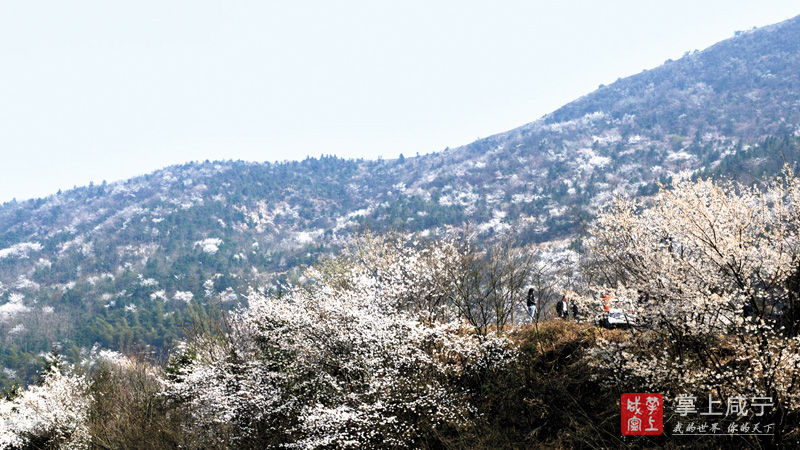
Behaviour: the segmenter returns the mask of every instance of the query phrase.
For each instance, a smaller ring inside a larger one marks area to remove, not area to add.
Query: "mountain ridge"
[[[575,237],[581,221],[591,216],[614,195],[651,195],[679,171],[715,171],[733,156],[745,157],[750,148],[769,148],[764,140],[798,135],[800,125],[800,16],[784,22],[743,33],[703,50],[605,86],[523,126],[438,153],[387,160],[346,160],[333,156],[275,163],[233,161],[195,162],[172,166],[126,180],[78,188],[38,199],[2,204],[0,213],[0,361],[10,372],[0,373],[0,384],[32,376],[33,365],[25,366],[56,341],[73,359],[95,344],[118,349],[136,345],[167,348],[180,338],[179,322],[204,311],[209,301],[229,306],[243,300],[249,288],[278,289],[281,282],[303,276],[299,268],[335,251],[363,228],[398,229],[429,235],[467,223],[483,237],[512,229],[524,243],[568,242]],[[737,168],[754,165],[753,158],[737,162]]]

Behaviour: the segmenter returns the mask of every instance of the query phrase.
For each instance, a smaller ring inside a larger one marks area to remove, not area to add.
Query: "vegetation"
[[[744,34],[602,88],[533,123],[456,149],[397,160],[346,160],[330,156],[278,163],[194,162],[124,181],[70,189],[45,198],[0,205],[0,384],[6,391],[0,406],[0,448],[242,448],[282,446],[293,448],[497,448],[722,447],[798,447],[800,252],[797,247],[799,116],[800,17]],[[682,394],[774,399],[775,435],[695,441],[619,435],[619,393],[654,389],[673,400]],[[593,327],[601,295],[633,302],[638,310],[635,328],[613,331]],[[576,325],[553,319],[553,303],[565,295],[579,302],[587,323]],[[527,324],[522,300],[527,286],[533,286],[539,302],[533,324]]]
[[[233,312],[196,318],[193,337],[179,346],[163,366],[105,351],[89,354],[82,368],[67,369],[56,360],[39,385],[9,393],[0,406],[4,448],[116,448],[308,448],[553,448],[557,447],[702,448],[726,445],[794,449],[800,436],[799,418],[800,340],[797,300],[800,182],[787,170],[762,188],[682,178],[656,196],[649,207],[618,198],[592,223],[581,260],[568,258],[549,276],[557,281],[550,290],[573,289],[587,318],[601,306],[592,293],[638,300],[636,322],[628,330],[602,330],[591,320],[582,324],[559,319],[513,325],[506,308],[522,310],[522,292],[543,273],[530,257],[520,259],[502,239],[481,247],[469,243],[471,235],[422,240],[406,234],[366,235],[352,241],[339,255],[305,271],[306,283],[290,285],[279,296],[251,290],[248,305]],[[681,435],[680,400],[703,398],[718,398],[743,400],[740,405],[763,406],[760,414],[739,409],[728,419],[735,428],[757,420],[770,428],[754,435],[735,432],[698,440]],[[618,400],[623,392],[656,392],[664,394],[665,432],[655,436],[622,436]]]
[[[672,397],[706,395],[757,403],[759,398],[769,398],[776,408],[759,419],[775,428],[774,436],[764,437],[766,445],[795,445],[799,430],[787,424],[796,423],[800,406],[800,306],[797,280],[800,269],[800,182],[787,167],[783,176],[770,181],[766,186],[749,188],[733,182],[718,183],[680,179],[668,190],[663,190],[649,207],[642,208],[634,201],[618,199],[596,221],[587,244],[587,272],[596,288],[620,298],[638,299],[637,333],[624,342],[601,342],[593,356],[596,366],[613,369],[615,383],[634,389],[656,390]]]
[[[336,253],[353,235],[366,228],[381,231],[396,229],[432,235],[468,223],[481,241],[513,228],[520,245],[571,241],[615,194],[651,196],[681,170],[692,170],[698,177],[725,175],[749,183],[777,173],[786,161],[795,168],[799,119],[797,108],[799,51],[797,41],[799,18],[748,32],[681,59],[606,86],[529,125],[452,150],[395,160],[346,160],[330,156],[278,163],[200,162],[171,167],[134,179],[65,190],[49,197],[0,205],[0,366],[0,386],[31,383],[45,353],[55,345],[74,362],[96,344],[120,351],[139,347],[164,354],[182,338],[181,327],[194,314],[204,314],[209,302],[231,306],[243,300],[252,285],[275,291],[302,278],[301,268]]]

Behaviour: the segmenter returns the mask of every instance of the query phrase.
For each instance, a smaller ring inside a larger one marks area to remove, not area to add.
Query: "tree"
[[[368,271],[379,281],[387,296],[395,307],[411,313],[419,320],[429,323],[446,323],[458,317],[464,318],[481,336],[486,336],[493,326],[500,334],[506,324],[513,321],[514,312],[521,307],[534,268],[535,254],[532,249],[518,247],[512,234],[501,235],[480,245],[468,229],[459,234],[452,233],[441,239],[421,239],[399,233],[377,236],[367,233],[354,240],[353,248],[343,253],[338,259],[324,262],[321,267],[330,279],[341,285],[349,284],[349,269],[361,267]]]
[[[249,306],[232,315],[216,333],[202,333],[179,354],[180,364],[172,364],[167,395],[194,417],[193,429],[209,442],[229,443],[242,448],[261,448],[288,444],[300,448],[349,448],[372,447],[416,448],[424,441],[435,448],[439,429],[458,429],[474,421],[468,380],[487,372],[500,371],[517,356],[505,338],[477,338],[454,323],[417,319],[428,317],[426,303],[414,300],[419,288],[410,283],[421,273],[412,262],[428,260],[424,249],[376,239],[360,261],[344,257],[307,272],[310,284],[292,287],[279,299],[251,292]]]
[[[639,305],[636,330],[630,342],[604,344],[594,355],[597,365],[615,369],[619,381],[675,395],[695,390],[714,391],[719,395],[768,396],[775,399],[776,408],[771,419],[779,426],[800,409],[800,342],[797,317],[800,258],[800,181],[787,170],[782,177],[769,181],[762,187],[749,188],[735,183],[692,182],[686,177],[678,179],[670,189],[662,189],[650,206],[617,198],[597,219],[586,242],[591,262],[587,268],[595,282],[595,291],[614,292],[617,297],[649,299]],[[781,439],[780,428],[774,437],[778,443]]]
[[[467,229],[458,240],[454,240],[449,244],[454,251],[453,264],[447,265],[445,269],[451,291],[451,301],[461,316],[465,318],[475,329],[478,334],[484,336],[488,334],[491,325],[495,325],[498,332],[502,332],[503,328],[512,319],[515,308],[523,303],[526,289],[533,267],[533,253],[528,249],[516,247],[512,235],[506,235],[482,248],[474,242],[474,238]]]
[[[81,374],[63,374],[58,361],[51,361],[52,365],[44,375],[41,384],[33,386],[17,393],[16,397],[0,400],[0,448],[53,448],[76,449],[86,448],[89,441],[88,414],[91,400],[86,380]]]

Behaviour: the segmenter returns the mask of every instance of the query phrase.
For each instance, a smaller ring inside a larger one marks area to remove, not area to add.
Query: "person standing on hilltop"
[[[565,295],[556,305],[556,311],[559,317],[565,320],[568,318],[569,311],[567,302],[567,298]]]
[[[571,307],[573,315],[573,319],[577,322],[579,322],[579,308],[577,302],[575,298],[571,298]]]
[[[533,322],[534,318],[536,305],[537,303],[535,297],[533,288],[529,288],[527,296],[527,301],[526,301],[530,322]]]

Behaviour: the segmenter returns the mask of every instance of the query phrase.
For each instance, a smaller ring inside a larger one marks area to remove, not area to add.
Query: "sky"
[[[0,202],[48,196],[61,189],[129,178],[174,164],[207,160],[279,161],[331,154],[347,158],[386,159],[440,151],[524,125],[604,85],[733,36],[734,32],[779,22],[800,14],[797,1],[750,0],[645,2],[640,0],[529,1],[377,1],[281,1],[139,0],[130,2],[37,0],[0,1]]]

